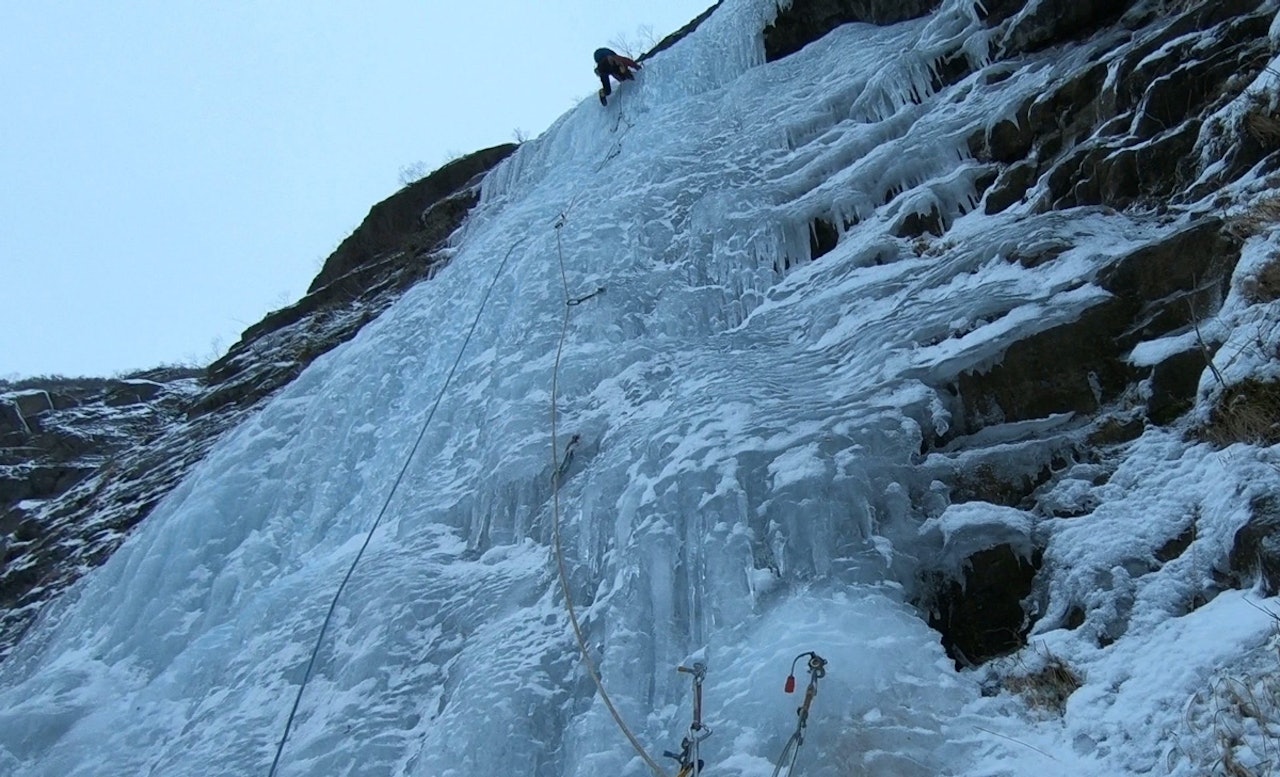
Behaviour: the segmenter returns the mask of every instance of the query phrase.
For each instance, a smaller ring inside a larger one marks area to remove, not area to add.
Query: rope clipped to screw
[[[657,777],[667,777],[667,773],[652,757],[627,724],[605,689],[599,670],[591,656],[582,627],[573,602],[561,537],[561,515],[559,493],[563,469],[567,472],[570,451],[566,451],[564,463],[559,457],[558,434],[558,400],[559,374],[572,307],[560,234],[567,220],[567,213],[561,213],[553,224],[556,234],[557,255],[566,303],[552,374],[550,409],[552,476],[553,542],[560,586],[575,637],[585,666],[604,704],[617,725],[632,746]],[[588,297],[595,296],[599,290]]]

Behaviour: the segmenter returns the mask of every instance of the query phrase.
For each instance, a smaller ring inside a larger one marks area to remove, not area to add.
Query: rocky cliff
[[[47,601],[108,557],[219,438],[324,353],[351,338],[413,284],[431,276],[449,261],[448,241],[479,198],[481,176],[515,149],[509,144],[480,151],[449,163],[374,206],[355,232],[335,249],[302,299],[249,328],[228,353],[204,369],[157,369],[114,379],[32,379],[0,386],[0,658],[7,654]]]
[[[1152,426],[1175,425],[1224,445],[1239,441],[1267,444],[1280,438],[1280,405],[1274,401],[1275,384],[1251,380],[1229,388],[1221,379],[1202,395],[1202,413],[1190,416],[1211,359],[1229,333],[1204,324],[1213,320],[1227,295],[1245,240],[1274,224],[1280,126],[1273,92],[1247,90],[1275,55],[1274,3],[1251,0],[1093,3],[994,0],[975,7],[990,27],[993,59],[980,76],[991,84],[1045,51],[1073,65],[1045,80],[1042,90],[967,139],[979,191],[972,204],[992,215],[1014,207],[1055,220],[1054,213],[1083,215],[1089,208],[1140,214],[1157,221],[1192,215],[1187,227],[1114,258],[1096,280],[1112,297],[1069,324],[1027,334],[983,366],[936,387],[955,402],[957,423],[922,449],[922,465],[948,487],[954,500],[975,500],[1070,517],[1041,501],[1077,463],[1090,463],[1100,483],[1115,469],[1125,444]],[[1042,557],[1006,546],[975,553],[959,577],[940,576],[924,604],[957,662],[967,665],[1018,649],[1037,619],[1031,594]],[[849,0],[796,0],[763,34],[768,57],[781,59],[844,22],[887,24],[931,13],[937,2],[884,3]],[[1264,534],[1275,548],[1275,529],[1243,529],[1231,569],[1222,569],[1222,579],[1248,583],[1277,566],[1253,534]],[[946,242],[952,213],[932,207],[906,210],[896,232],[903,239],[917,239],[922,255]],[[1006,260],[1031,268],[1053,260],[1074,245],[1066,231],[1032,229]],[[939,55],[931,75],[936,89],[960,82],[975,72],[959,50]],[[811,227],[813,254],[819,255],[856,224],[815,220]],[[1140,364],[1132,357],[1136,344],[1179,336],[1182,344]],[[1269,280],[1250,281],[1259,305],[1276,299]],[[1277,359],[1276,345],[1263,336],[1256,345],[1270,363]],[[1168,537],[1169,547],[1186,546],[1187,538]],[[1273,526],[1265,509],[1256,524]],[[1274,278],[1276,263],[1262,274]]]

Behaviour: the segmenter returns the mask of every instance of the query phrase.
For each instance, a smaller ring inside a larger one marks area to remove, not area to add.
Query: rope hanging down
[[[363,542],[334,595],[322,624],[276,751],[268,775],[274,777],[304,691],[312,675],[316,659],[340,597],[372,539],[408,469],[443,398],[456,372],[489,298],[509,259],[515,250],[525,239],[521,238],[513,244],[504,256],[480,303],[479,307],[449,372],[422,426],[420,431]]]
[[[552,471],[553,535],[560,584],[576,640],[586,667],[602,700],[616,723],[636,751],[657,777],[670,777],[649,754],[624,720],[605,689],[597,667],[591,657],[582,628],[573,603],[562,546],[560,526],[560,509],[558,492],[562,475],[557,434],[558,420],[558,375],[572,307],[602,292],[603,288],[587,296],[576,300],[570,296],[561,240],[561,230],[567,221],[563,212],[554,223],[558,258],[565,299],[564,315],[553,368],[550,406]]]
[[[799,750],[804,741],[804,735],[811,704],[817,693],[817,681],[825,676],[827,661],[812,651],[798,655],[793,661],[791,672],[787,678],[784,689],[787,694],[795,691],[795,666],[799,659],[808,656],[808,668],[810,679],[802,704],[797,710],[798,721],[797,728],[784,747],[772,776],[779,777],[785,773],[786,777],[792,776]]]

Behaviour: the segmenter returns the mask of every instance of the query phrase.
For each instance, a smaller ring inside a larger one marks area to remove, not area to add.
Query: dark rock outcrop
[[[1272,495],[1253,500],[1250,519],[1237,531],[1228,559],[1230,572],[1237,584],[1258,586],[1264,596],[1274,596],[1280,592],[1280,500]]]
[[[245,331],[240,341],[208,367],[207,378],[212,389],[189,410],[193,418],[227,406],[251,404],[289,382],[317,357],[351,338],[409,287],[440,270],[448,260],[440,250],[477,202],[479,177],[512,153],[517,146],[507,143],[455,160],[374,206],[359,227],[331,255],[301,301],[273,313]]]
[[[33,390],[14,393],[11,400],[18,413],[25,419],[32,419],[44,412],[54,410],[55,406],[52,398],[47,390]],[[61,404],[67,407],[65,399]]]
[[[1018,16],[1005,33],[1002,43],[1005,53],[1011,55],[1035,52],[1059,43],[1088,35],[1117,21],[1135,0],[1052,0],[1031,4],[1024,0],[992,0],[979,7],[985,12],[987,24],[996,27]],[[766,61],[772,61],[792,54],[841,25],[853,22],[887,25],[923,16],[935,10],[941,4],[936,0],[795,0],[788,9],[780,11],[774,22],[764,30]],[[1017,16],[1025,8],[1030,8],[1029,14]]]
[[[970,667],[1013,652],[1026,645],[1026,636],[1032,624],[1024,611],[1022,601],[1031,594],[1033,582],[1041,561],[1036,553],[1030,560],[1020,555],[1008,544],[976,552],[968,561],[961,580],[938,577],[933,580],[932,611],[928,619],[931,626],[940,633],[943,647],[959,668]]]
[[[1221,219],[1207,218],[1148,246],[1118,257],[1096,280],[1115,297],[1089,310],[1076,321],[1022,338],[1009,347],[998,363],[985,370],[963,372],[955,383],[965,413],[961,432],[971,434],[988,425],[1034,419],[1069,412],[1091,416],[1137,383],[1151,376],[1151,369],[1137,369],[1127,361],[1127,354],[1138,342],[1178,332],[1215,313],[1224,298],[1231,274],[1240,257],[1241,243],[1225,231]],[[1158,383],[1161,391],[1172,392],[1158,400],[1156,412],[1161,421],[1184,412],[1188,392],[1187,361],[1163,368]]]
[[[337,281],[382,255],[405,249],[410,239],[426,227],[427,215],[433,206],[479,183],[474,180],[515,151],[516,144],[503,144],[456,159],[420,180],[406,186],[392,196],[373,206],[367,216],[351,235],[344,240],[327,260],[308,289],[308,295],[317,294]]]
[[[1226,296],[1231,275],[1241,256],[1242,243],[1225,230],[1223,222],[1214,216],[1196,222],[1164,239],[1122,256],[1100,275],[1097,282],[1124,303],[1133,323],[1122,333],[1121,346],[1128,348],[1140,341],[1172,333],[1214,314]]]
[[[1023,199],[1036,178],[1035,164],[1023,161],[1003,169],[986,195],[984,209],[988,216],[1001,212]]]
[[[639,57],[638,61],[643,62],[670,47],[694,31],[704,22],[720,7],[722,0],[717,0],[713,5],[709,7],[690,22],[661,40],[652,48]]]
[[[853,22],[862,22],[879,25],[891,24],[922,16],[934,10],[939,4],[939,0],[794,0],[790,7],[780,12],[774,22],[764,30],[766,61],[773,61],[792,54],[841,25]]]
[[[0,435],[6,435],[16,433],[20,434],[28,432],[29,428],[24,418],[14,402],[0,402]]]
[[[1011,17],[1025,5],[1031,11],[1014,22],[1003,40],[1004,49],[1011,54],[1027,53],[1040,50],[1064,41],[1090,34],[1119,19],[1127,8],[1134,4],[1134,0],[1050,0],[1033,4],[1002,2],[994,3],[995,12],[988,19],[988,23],[997,23]]]
[[[1006,351],[1002,359],[988,370],[962,373],[956,381],[964,408],[965,433],[973,433],[988,425],[1034,419],[1065,412],[1092,414],[1139,376],[1121,359],[1122,351],[1116,339],[1130,324],[1122,303],[1116,301],[1095,307],[1076,321],[1019,340]]]
[[[1205,371],[1207,354],[1197,347],[1167,358],[1152,368],[1147,405],[1147,415],[1154,424],[1164,425],[1172,423],[1179,417],[1192,408],[1201,373]]]
[[[1144,202],[1190,200],[1204,196],[1206,188],[1238,175],[1274,150],[1244,139],[1233,145],[1220,175],[1189,190],[1198,175],[1198,156],[1190,153],[1201,138],[1205,114],[1231,95],[1230,84],[1241,85],[1266,66],[1269,56],[1268,30],[1272,15],[1255,0],[1234,0],[1222,4],[1204,3],[1176,17],[1127,15],[1117,24],[1130,3],[1112,4],[1051,2],[1036,5],[1036,14],[1020,19],[1005,39],[1009,55],[1096,35],[1109,51],[1093,65],[1070,74],[970,144],[975,157],[1003,165],[984,205],[988,214],[999,213],[1023,198],[1033,183],[1043,178],[1048,184],[1037,206],[1041,211],[1097,204],[1122,209]],[[1197,44],[1210,36],[1222,44],[1208,48]]]
[[[24,384],[9,397],[39,397],[39,401],[12,402],[9,424],[15,428],[0,439],[0,658],[6,653],[39,606],[89,566],[107,557],[123,537],[123,532],[150,507],[145,499],[110,505],[99,503],[70,506],[62,499],[110,469],[113,463],[135,454],[184,418],[187,405],[200,389],[199,370],[176,368],[150,371],[119,380],[89,379],[57,379],[30,388]],[[155,452],[156,460],[134,473],[140,480],[172,466],[167,453]],[[131,514],[132,520],[117,520],[119,514]],[[18,411],[39,411],[28,418]]]
[[[250,327],[228,353],[205,370],[149,371],[118,380],[89,379],[23,387],[0,405],[0,657],[6,656],[44,604],[92,568],[104,562],[165,495],[200,461],[220,436],[295,377],[317,357],[350,338],[395,301],[409,287],[434,273],[448,261],[444,246],[478,200],[480,176],[514,151],[514,145],[503,145],[459,159],[376,205],[357,231],[334,251],[304,299]]]

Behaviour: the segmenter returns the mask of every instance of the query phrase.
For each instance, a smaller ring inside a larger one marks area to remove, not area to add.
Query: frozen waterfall
[[[311,368],[213,451],[114,557],[54,605],[0,670],[0,772],[16,777],[265,775],[326,609],[425,422],[473,319],[478,327],[369,548],[341,598],[281,760],[280,775],[632,777],[649,773],[600,702],[572,638],[552,552],[550,386],[566,298],[606,291],[572,308],[559,375],[558,439],[582,438],[558,492],[572,592],[609,694],[653,755],[676,747],[689,722],[689,679],[674,669],[695,655],[708,664],[704,718],[715,733],[701,747],[708,777],[766,777],[796,723],[796,699],[780,689],[794,655],[812,649],[830,661],[798,761],[807,777],[1013,773],[975,765],[1003,750],[1021,752],[1041,775],[1083,773],[1042,749],[1006,741],[1011,724],[982,719],[978,681],[956,670],[908,598],[924,520],[908,495],[923,439],[947,431],[950,412],[926,383],[996,357],[1010,333],[1068,322],[1106,294],[1087,281],[1101,245],[1137,245],[1155,232],[1101,211],[1071,221],[1075,247],[1057,262],[1029,269],[1001,257],[1027,236],[1028,222],[973,213],[977,164],[967,164],[966,137],[1038,90],[1060,65],[1047,59],[1000,80],[969,79],[939,91],[930,74],[937,56],[959,53],[982,65],[985,33],[971,3],[949,0],[931,17],[887,27],[847,25],[782,61],[765,64],[759,32],[776,11],[774,0],[727,0],[694,34],[654,58],[605,110],[589,98],[491,173],[448,267]],[[911,210],[937,210],[950,226],[947,242],[913,249],[890,228]],[[819,261],[810,262],[810,226],[817,218],[839,226],[841,242]]]

